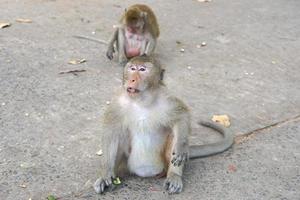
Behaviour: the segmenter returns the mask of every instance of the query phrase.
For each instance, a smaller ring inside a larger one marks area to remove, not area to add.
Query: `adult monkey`
[[[170,95],[167,90],[161,79],[162,68],[157,61],[150,57],[144,56],[132,58],[124,67],[123,86],[120,92],[106,110],[103,121],[103,125],[102,144],[103,152],[100,172],[100,176],[94,184],[94,188],[97,193],[102,193],[107,189],[112,186],[112,181],[117,175],[120,164],[125,161],[130,172],[142,177],[148,177],[166,174],[166,179],[164,185],[165,189],[171,194],[181,192],[183,187],[182,180],[182,173],[185,162],[190,158],[195,158],[207,156],[222,152],[228,149],[233,143],[233,135],[224,131],[221,127],[211,122],[203,122],[202,125],[209,127],[219,132],[224,136],[223,140],[216,143],[204,145],[189,146],[188,137],[191,130],[191,125],[190,114],[187,106],[179,99]]]
[[[125,11],[120,20],[120,25],[116,27],[116,28],[111,38],[108,43],[108,47],[106,55],[110,60],[113,59],[114,47],[114,43],[116,43],[118,54],[119,63],[125,65],[128,60],[133,57],[143,55],[151,55],[154,51],[156,45],[156,41],[159,36],[159,28],[156,17],[154,13],[151,8],[146,5],[140,4],[136,4],[131,6]]]

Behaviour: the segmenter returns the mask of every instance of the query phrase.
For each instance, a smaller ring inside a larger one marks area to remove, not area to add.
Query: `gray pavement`
[[[185,188],[182,194],[170,196],[164,193],[161,187],[164,179],[143,179],[136,177],[128,177],[121,188],[102,196],[97,195],[90,189],[98,173],[99,157],[95,154],[100,148],[99,135],[101,131],[99,119],[115,88],[120,87],[122,70],[115,60],[109,62],[105,57],[105,45],[72,37],[74,35],[82,35],[107,40],[112,32],[112,25],[117,23],[119,16],[127,6],[137,1],[122,1],[94,0],[84,1],[34,0],[18,1],[0,0],[0,21],[9,21],[13,25],[0,31],[0,199],[11,200],[45,199],[49,194],[65,199],[247,199],[282,199],[295,200],[300,198],[300,82],[300,1],[296,0],[238,0],[231,1],[221,0],[213,0],[208,3],[201,3],[196,0],[160,1],[141,1],[151,6],[157,15],[161,30],[157,51],[157,56],[166,69],[165,82],[173,93],[182,98],[190,107],[194,118],[191,143],[204,143],[219,139],[216,135],[196,124],[198,119],[209,119],[214,114],[228,114],[232,124],[230,128],[239,139],[233,149],[223,154],[190,162],[185,171]],[[79,65],[69,65],[68,61],[75,58],[83,58],[88,61]],[[74,69],[87,70],[76,75],[58,73]],[[19,18],[30,18],[33,23],[21,23],[14,21]],[[202,42],[206,42],[207,46],[198,48]],[[184,53],[179,52],[181,48],[185,49]]]

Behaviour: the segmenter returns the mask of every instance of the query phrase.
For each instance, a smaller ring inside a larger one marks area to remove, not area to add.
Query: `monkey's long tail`
[[[194,158],[198,158],[205,157],[213,155],[224,152],[232,146],[234,142],[234,138],[233,134],[226,131],[219,125],[215,123],[211,122],[202,121],[198,123],[206,127],[208,127],[214,130],[215,130],[223,135],[223,139],[220,141],[215,143],[200,145],[194,145],[190,146],[189,158],[193,159]]]

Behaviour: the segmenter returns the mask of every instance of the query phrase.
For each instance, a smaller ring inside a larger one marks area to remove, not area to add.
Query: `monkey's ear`
[[[163,80],[164,78],[165,69],[162,69],[160,75],[160,80]]]

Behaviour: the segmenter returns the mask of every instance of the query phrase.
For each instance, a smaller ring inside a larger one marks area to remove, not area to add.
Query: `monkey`
[[[126,9],[121,17],[119,25],[115,27],[115,29],[109,41],[107,50],[106,55],[109,60],[113,60],[113,53],[115,52],[114,45],[116,42],[116,48],[118,52],[118,60],[120,64],[124,66],[129,59],[136,56],[144,55],[152,55],[155,49],[157,40],[159,36],[160,32],[156,17],[154,13],[150,7],[146,5],[142,4],[135,4]]]
[[[102,122],[102,146],[103,154],[101,160],[100,176],[93,185],[96,192],[102,194],[108,189],[113,187],[113,181],[118,175],[120,167],[124,162],[130,173],[143,177],[167,176],[164,182],[164,187],[169,194],[180,193],[183,188],[182,178],[184,165],[189,159],[208,156],[220,153],[230,148],[233,144],[233,134],[224,130],[218,125],[212,122],[199,122],[205,126],[214,129],[223,135],[223,139],[218,142],[210,144],[189,146],[189,142],[188,137],[191,131],[191,116],[188,106],[182,101],[168,92],[167,88],[162,79],[163,70],[158,61],[153,57],[143,56],[131,58],[124,68],[123,79],[123,84],[118,93],[113,99],[106,109]]]

